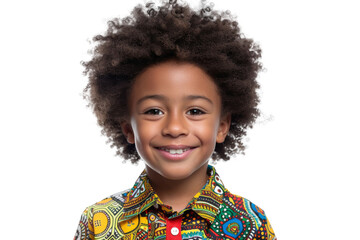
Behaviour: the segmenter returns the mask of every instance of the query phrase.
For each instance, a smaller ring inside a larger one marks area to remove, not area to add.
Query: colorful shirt
[[[145,171],[143,171],[131,189],[113,195],[89,207],[83,212],[74,240],[92,239],[105,240],[125,239],[130,240],[134,239],[175,240],[185,239],[189,240],[210,239],[224,239],[259,240],[263,239],[276,240],[274,232],[263,210],[244,198],[230,193],[224,186],[214,167],[208,165],[208,172],[209,177],[205,185],[193,198],[184,209],[179,212],[173,211],[171,207],[164,204],[153,190]]]

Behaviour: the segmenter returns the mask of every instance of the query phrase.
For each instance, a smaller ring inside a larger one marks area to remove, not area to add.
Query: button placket
[[[172,219],[167,218],[166,221],[166,240],[182,240],[181,232],[182,216],[182,215],[175,218],[170,218]]]

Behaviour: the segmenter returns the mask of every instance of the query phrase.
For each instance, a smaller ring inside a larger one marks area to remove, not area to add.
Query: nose
[[[178,137],[182,135],[188,135],[189,131],[187,126],[185,116],[181,116],[183,115],[180,113],[171,113],[166,117],[164,125],[162,129],[162,134],[165,136]]]

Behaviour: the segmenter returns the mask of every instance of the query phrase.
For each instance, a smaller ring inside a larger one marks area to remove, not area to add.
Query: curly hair
[[[252,128],[256,118],[260,115],[257,107],[259,100],[256,90],[260,87],[256,80],[258,73],[263,68],[260,62],[261,54],[261,48],[251,39],[245,38],[238,25],[229,11],[221,12],[212,9],[213,4],[207,5],[204,1],[198,11],[193,10],[186,4],[179,4],[174,0],[163,1],[160,7],[149,1],[145,6],[140,4],[135,7],[129,16],[121,19],[117,18],[108,21],[108,29],[104,34],[95,36],[92,40],[98,44],[94,47],[91,61],[81,62],[85,68],[84,74],[88,76],[89,81],[83,92],[84,97],[92,108],[102,129],[102,134],[107,136],[111,147],[116,147],[116,154],[135,164],[140,158],[134,144],[129,144],[121,129],[121,123],[128,115],[127,100],[129,91],[136,76],[149,67],[166,61],[173,60],[194,64],[204,70],[215,82],[219,89],[222,102],[222,110],[231,114],[231,123],[228,135],[223,143],[217,143],[211,159],[216,160],[229,160],[231,155],[238,153],[244,153],[245,147],[242,141],[248,128]]]

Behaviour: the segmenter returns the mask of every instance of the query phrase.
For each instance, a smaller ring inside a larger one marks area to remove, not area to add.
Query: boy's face
[[[160,177],[172,180],[180,180],[185,179],[205,168],[214,150],[216,142],[220,143],[224,141],[230,125],[230,116],[221,117],[221,98],[217,91],[217,87],[210,77],[201,69],[194,65],[187,63],[166,62],[147,69],[136,78],[131,91],[129,100],[130,114],[130,124],[125,123],[121,126],[130,143],[135,143],[137,151],[146,164],[147,171],[153,172]]]

